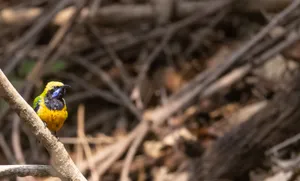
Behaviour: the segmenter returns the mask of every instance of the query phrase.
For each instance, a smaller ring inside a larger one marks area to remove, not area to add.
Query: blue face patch
[[[59,88],[52,93],[52,98],[57,98],[61,96],[62,96],[62,90],[63,92],[62,88]]]

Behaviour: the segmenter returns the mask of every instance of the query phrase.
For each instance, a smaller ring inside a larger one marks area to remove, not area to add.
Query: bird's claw
[[[54,134],[58,141],[59,141],[59,137],[57,136],[57,132],[55,130]]]
[[[44,122],[43,121],[45,128],[47,128],[47,124],[48,123]]]

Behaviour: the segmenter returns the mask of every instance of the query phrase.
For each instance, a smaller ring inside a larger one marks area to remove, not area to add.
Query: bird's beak
[[[66,84],[64,84],[61,89],[62,89],[63,93],[64,96],[66,94],[66,90],[67,88],[71,88],[71,86]]]
[[[65,84],[61,87],[64,88],[71,88],[71,86],[66,84]]]

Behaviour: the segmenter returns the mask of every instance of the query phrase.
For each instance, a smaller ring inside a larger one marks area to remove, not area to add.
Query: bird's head
[[[43,92],[45,96],[51,99],[62,99],[64,96],[66,92],[66,88],[68,88],[71,86],[61,83],[63,82],[54,81],[52,81],[48,83],[45,88]]]

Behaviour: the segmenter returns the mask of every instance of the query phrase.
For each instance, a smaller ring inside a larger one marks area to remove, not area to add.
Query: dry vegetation
[[[299,29],[300,21],[300,0],[290,1],[285,0],[269,1],[219,0],[202,1],[184,0],[154,0],[150,2],[146,0],[62,0],[58,1],[40,0],[25,1],[0,0],[0,68],[27,102],[31,104],[35,96],[39,94],[48,81],[59,80],[72,86],[66,97],[69,113],[69,117],[64,126],[57,134],[77,166],[87,179],[108,181],[117,180],[159,181],[216,180],[226,179],[231,180],[296,180],[299,173],[299,155],[300,112],[299,87],[300,33]],[[4,101],[0,100],[0,165],[23,164],[51,164],[52,160],[47,151],[18,116],[10,108]],[[21,180],[53,180],[55,178],[17,177]]]

